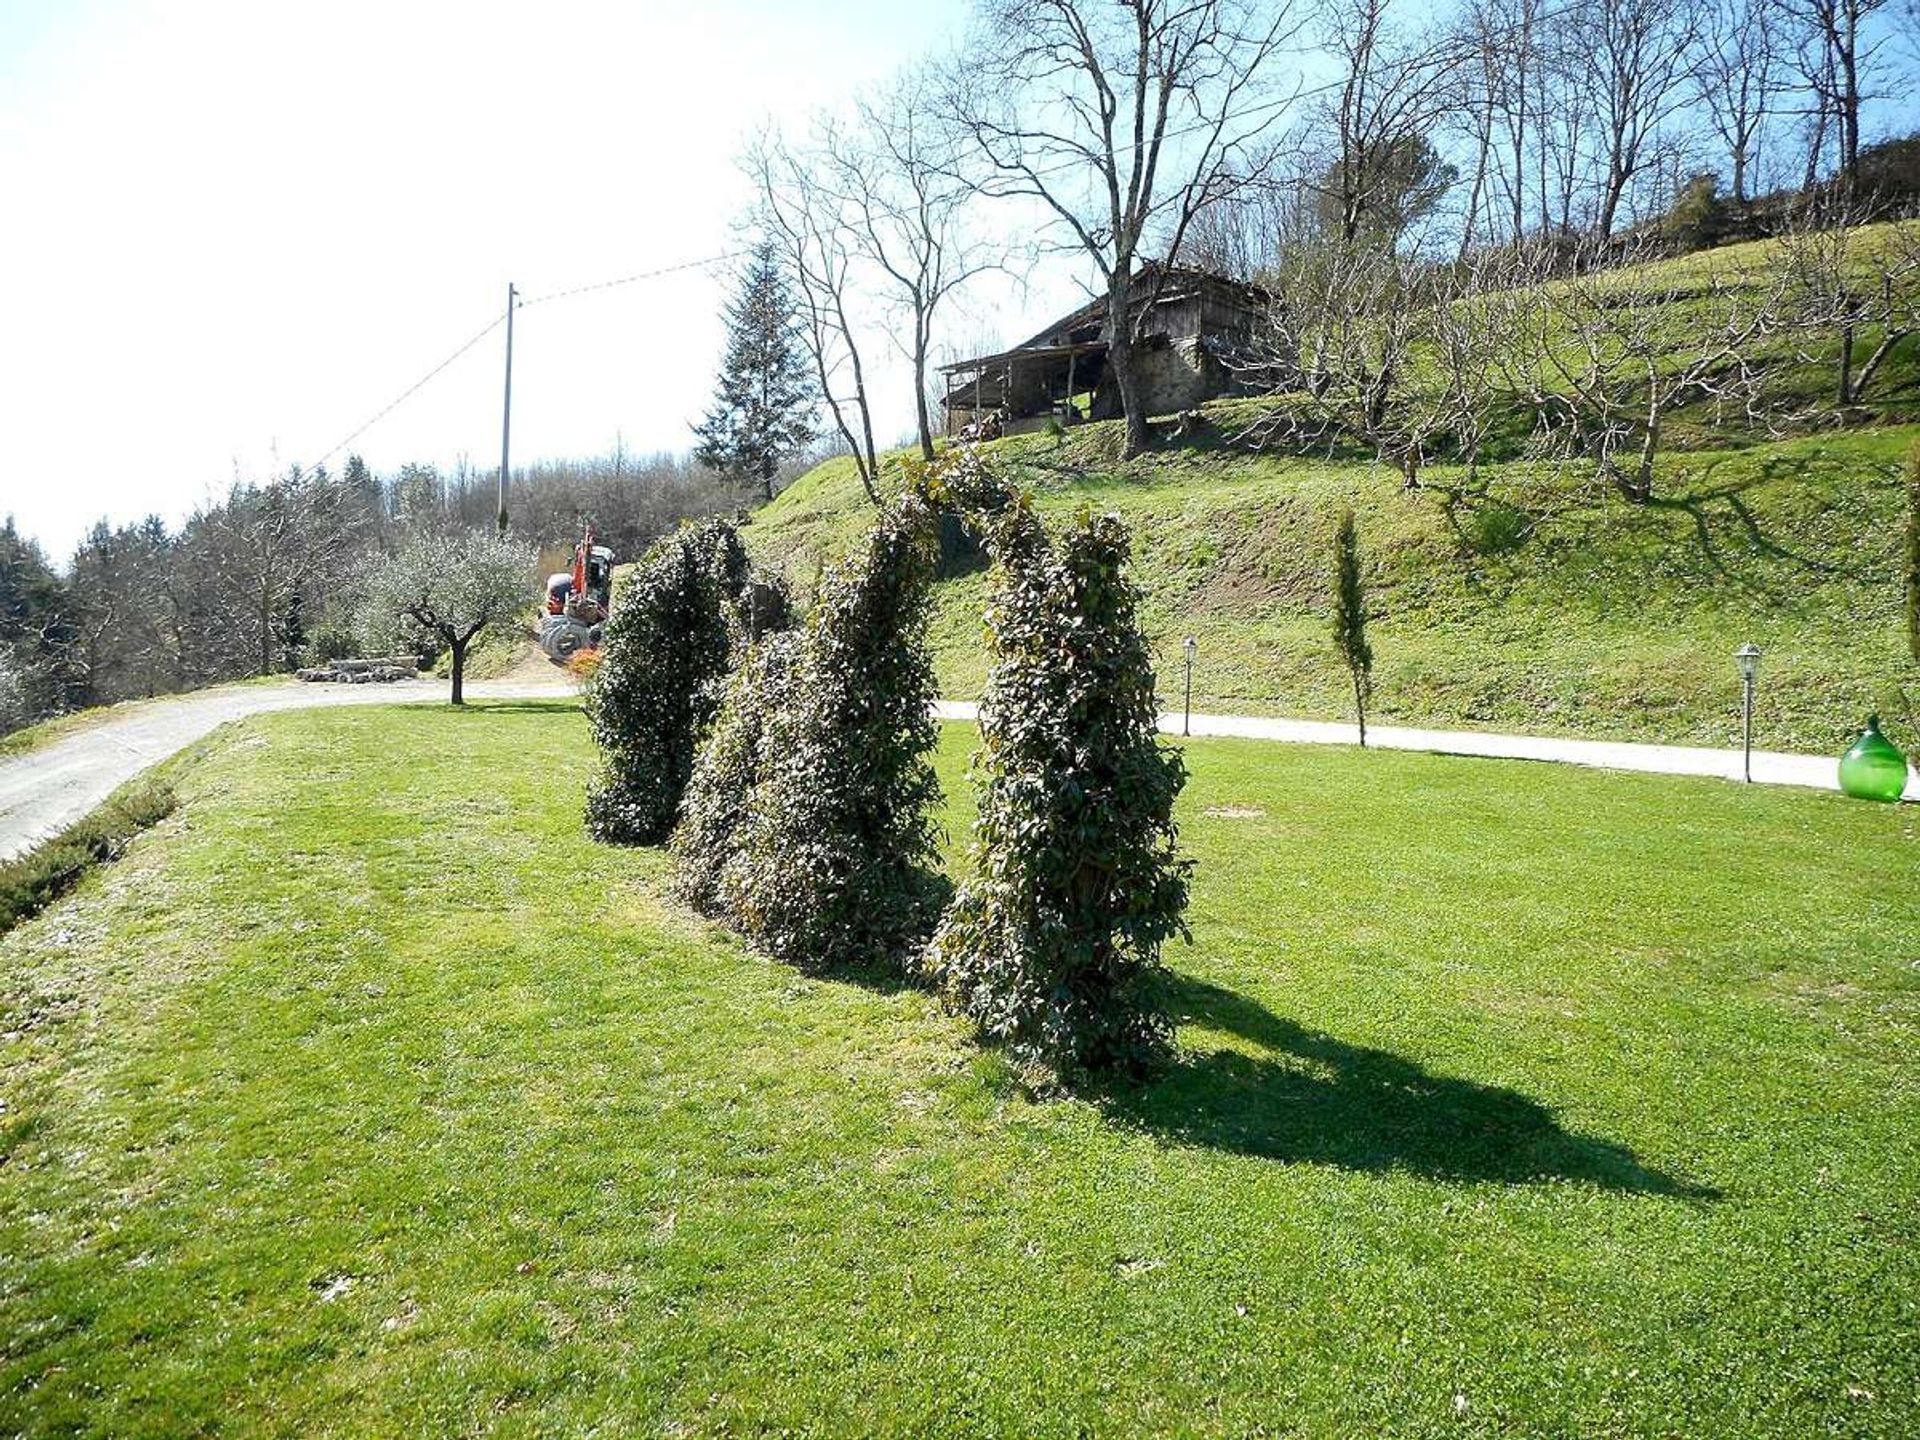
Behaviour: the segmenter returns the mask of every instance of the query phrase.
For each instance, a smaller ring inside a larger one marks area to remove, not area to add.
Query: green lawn
[[[1175,949],[1184,1061],[1158,1084],[1102,1101],[1032,1101],[921,993],[811,980],[755,958],[662,900],[660,855],[588,846],[578,824],[590,747],[578,712],[556,703],[307,711],[229,727],[176,769],[183,810],[0,946],[0,1434],[696,1434],[702,1433],[1908,1436],[1920,1429],[1920,1124],[1920,811],[1810,794],[1510,763],[1231,742],[1193,743],[1183,831],[1197,861],[1192,946]],[[949,728],[942,760],[957,830],[965,825],[967,728]]]

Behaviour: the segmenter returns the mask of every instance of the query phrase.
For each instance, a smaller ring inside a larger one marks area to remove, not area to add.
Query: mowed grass
[[[1920,1083],[1920,812],[1814,794],[1441,757],[1195,741],[1181,818],[1196,868],[1191,947],[1175,947],[1183,1061],[1160,1082],[1100,1099],[1033,1100],[922,993],[801,978],[664,902],[660,854],[589,846],[578,825],[590,748],[577,710],[528,703],[283,714],[223,731],[176,771],[184,808],[71,898],[0,943],[0,1431],[34,1434],[900,1434],[1911,1435],[1920,1424]],[[968,815],[970,728],[949,727],[940,756],[957,850]]]

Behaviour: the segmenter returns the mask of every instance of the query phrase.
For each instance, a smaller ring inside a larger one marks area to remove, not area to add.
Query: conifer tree
[[[1907,463],[1907,511],[1905,523],[1906,559],[1906,616],[1910,652],[1916,661],[1920,661],[1920,441],[1916,441],[1910,451]]]
[[[796,309],[771,240],[757,243],[742,274],[740,290],[726,311],[727,347],[713,403],[702,422],[693,427],[699,440],[694,453],[699,462],[758,489],[764,499],[772,499],[774,478],[781,463],[800,452],[813,439],[817,398],[797,335]]]
[[[1361,747],[1366,747],[1367,710],[1371,694],[1373,654],[1366,632],[1366,604],[1354,512],[1350,507],[1344,510],[1336,528],[1334,542],[1334,595],[1333,638],[1340,655],[1350,674],[1354,692]]]

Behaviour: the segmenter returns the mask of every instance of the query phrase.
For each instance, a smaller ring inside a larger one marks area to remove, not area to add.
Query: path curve
[[[0,861],[12,857],[84,816],[121,784],[231,720],[274,711],[321,706],[445,701],[446,681],[426,680],[358,686],[289,683],[221,687],[143,703],[123,717],[114,718],[0,763]],[[1524,759],[1644,772],[1740,779],[1740,752],[1703,748],[1383,726],[1372,726],[1368,738],[1376,747],[1495,758]],[[1354,744],[1358,733],[1347,724],[1246,716],[1193,714],[1191,734],[1310,744]],[[1833,758],[1757,751],[1752,758],[1755,783],[1837,790],[1837,762]],[[465,691],[471,699],[561,698],[575,693],[570,682],[557,678],[469,682]],[[975,703],[942,701],[934,707],[941,719],[972,721],[978,716]],[[1162,732],[1179,735],[1182,716],[1172,711],[1159,717]],[[1905,799],[1920,800],[1920,777],[1911,772]]]
[[[83,817],[120,785],[231,720],[283,710],[323,706],[446,701],[450,687],[446,680],[431,679],[362,685],[286,683],[225,686],[139,703],[127,715],[114,717],[0,763],[0,860],[11,858]],[[550,680],[469,681],[464,688],[469,699],[567,697],[575,688],[558,677]]]

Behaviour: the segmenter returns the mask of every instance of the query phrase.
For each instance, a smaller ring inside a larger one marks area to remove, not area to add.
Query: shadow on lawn
[[[1355,1047],[1287,1021],[1246,997],[1204,982],[1182,981],[1171,998],[1177,1019],[1229,1031],[1271,1052],[1262,1058],[1226,1049],[1183,1057],[1158,1081],[1106,1097],[1109,1114],[1175,1140],[1273,1159],[1327,1164],[1367,1171],[1400,1170],[1436,1178],[1518,1184],[1559,1178],[1580,1181],[1609,1189],[1699,1199],[1718,1199],[1718,1191],[1688,1184],[1644,1166],[1625,1146],[1565,1131],[1545,1106],[1511,1090],[1429,1073],[1416,1064],[1386,1052]]]

